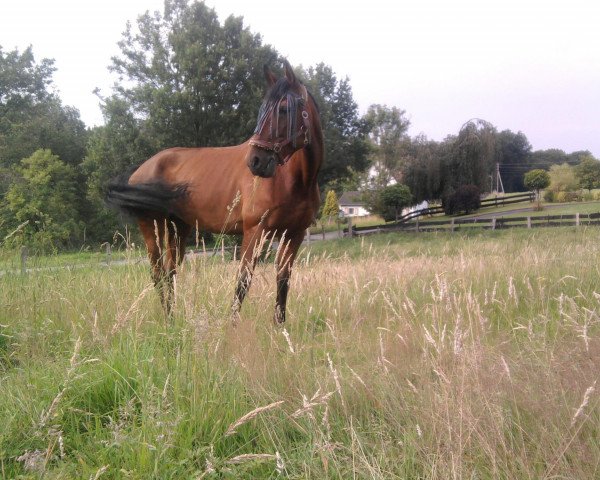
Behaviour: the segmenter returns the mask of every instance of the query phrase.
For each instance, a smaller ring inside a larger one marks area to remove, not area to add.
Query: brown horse
[[[286,305],[291,269],[306,230],[314,219],[320,203],[317,177],[323,158],[323,138],[318,107],[305,87],[296,77],[289,63],[285,62],[285,76],[279,79],[265,66],[265,75],[269,88],[259,112],[256,128],[252,137],[241,145],[219,148],[173,148],[162,151],[145,162],[129,178],[109,184],[107,196],[108,201],[135,216],[145,241],[151,263],[153,279],[160,292],[163,304],[170,313],[173,296],[173,277],[184,256],[186,239],[194,228],[218,233],[243,234],[242,254],[233,307],[236,316],[251,283],[253,270],[265,239],[276,237],[281,240],[277,259],[277,292],[274,321],[280,323],[285,321]]]

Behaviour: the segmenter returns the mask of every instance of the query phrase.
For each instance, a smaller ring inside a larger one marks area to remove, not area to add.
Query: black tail
[[[187,196],[187,185],[183,184],[168,185],[163,182],[152,182],[129,185],[128,180],[129,176],[123,176],[115,179],[108,184],[105,198],[108,205],[119,209],[136,218],[159,214],[166,217],[177,216],[178,207],[178,202]]]

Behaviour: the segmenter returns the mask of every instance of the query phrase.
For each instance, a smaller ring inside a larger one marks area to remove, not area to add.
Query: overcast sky
[[[243,16],[246,24],[295,65],[308,66],[323,62],[331,66],[338,78],[349,77],[355,99],[362,114],[373,102],[404,109],[411,122],[410,135],[422,133],[435,140],[457,133],[463,123],[472,118],[483,118],[499,128],[525,132],[534,149],[560,148],[568,152],[587,149],[600,159],[600,2],[589,0],[499,0],[369,0],[365,1],[329,0],[270,1],[264,0],[206,0],[207,5],[215,8],[221,21],[231,14]],[[37,59],[47,57],[56,59],[55,83],[64,103],[78,108],[85,123],[91,126],[103,123],[97,99],[91,92],[97,86],[107,95],[114,80],[107,70],[111,56],[118,53],[117,45],[127,20],[133,21],[146,10],[162,10],[163,0],[3,0],[0,15],[0,43],[5,51],[32,45]]]

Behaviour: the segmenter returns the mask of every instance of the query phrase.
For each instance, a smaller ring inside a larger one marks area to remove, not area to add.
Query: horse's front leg
[[[277,281],[277,293],[274,318],[274,324],[281,324],[285,322],[287,297],[289,289],[289,284],[292,268],[294,261],[304,237],[305,232],[302,229],[300,232],[296,232],[287,239],[283,236],[278,249],[276,257]]]
[[[237,322],[242,303],[250,287],[255,266],[265,241],[266,235],[265,230],[258,226],[252,229],[245,231],[243,235],[242,246],[242,253],[234,299],[232,307],[233,320]]]

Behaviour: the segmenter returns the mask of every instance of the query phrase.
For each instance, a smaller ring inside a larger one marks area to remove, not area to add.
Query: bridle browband
[[[248,144],[269,151],[273,151],[277,156],[277,163],[284,166],[289,160],[294,152],[298,150],[298,141],[302,136],[304,137],[302,145],[306,146],[310,145],[310,129],[309,114],[306,108],[308,101],[308,93],[306,87],[300,83],[302,94],[298,95],[289,91],[276,100],[268,99],[264,101],[260,108],[256,127],[253,135]],[[287,133],[286,138],[281,141],[276,136],[279,129],[280,110],[281,104],[286,99]],[[269,134],[268,140],[263,140],[258,137],[270,119]],[[291,144],[293,152],[283,158],[281,154],[282,150]],[[298,128],[296,115],[298,108],[301,108],[301,123],[300,128]]]

